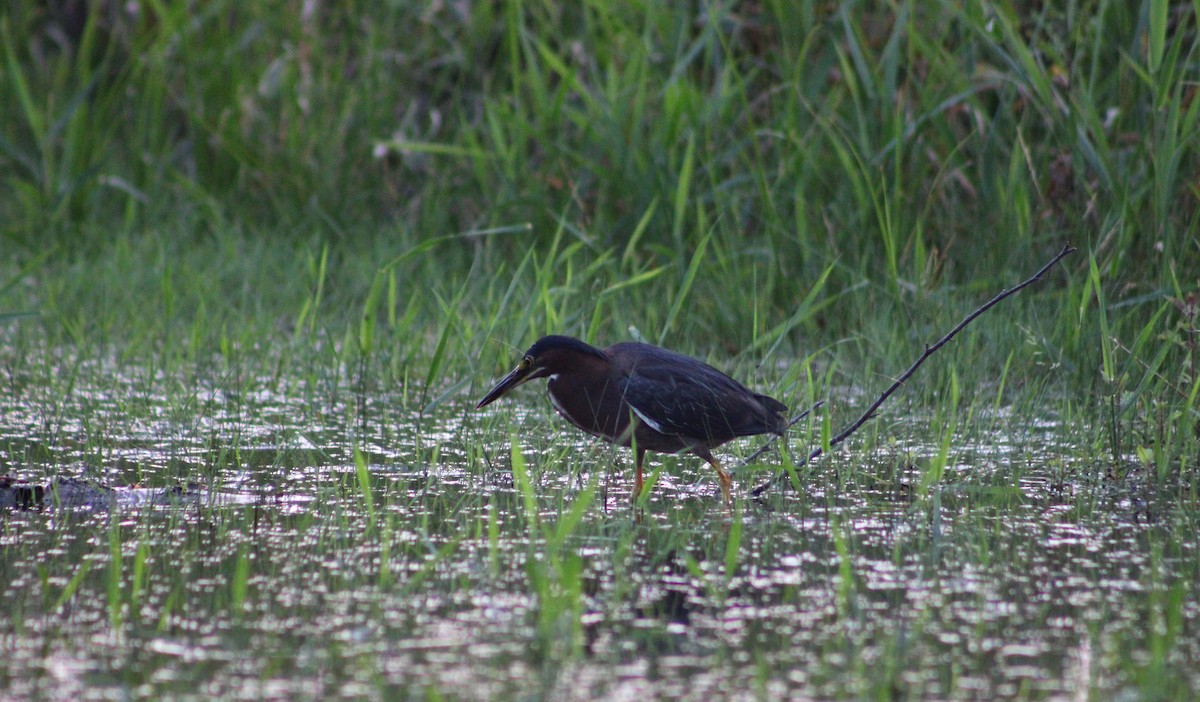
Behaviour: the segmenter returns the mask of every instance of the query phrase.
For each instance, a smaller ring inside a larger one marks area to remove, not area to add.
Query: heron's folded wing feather
[[[757,396],[730,378],[710,367],[691,368],[685,373],[680,373],[667,366],[647,364],[639,367],[625,379],[623,389],[626,400],[641,418],[661,433],[705,440],[727,440],[733,437],[758,434],[773,430],[764,407]]]

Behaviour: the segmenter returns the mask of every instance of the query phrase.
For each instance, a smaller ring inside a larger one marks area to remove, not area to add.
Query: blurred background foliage
[[[1196,264],[1195,11],[1190,3],[1112,2],[801,2],[774,0],[723,3],[559,2],[136,2],[52,0],[7,4],[0,21],[4,58],[0,84],[0,217],[7,241],[28,250],[103,237],[115,224],[134,229],[191,213],[197,227],[236,225],[277,235],[345,237],[360,226],[396,225],[420,237],[531,222],[534,234],[547,240],[563,224],[595,246],[623,246],[647,212],[644,255],[675,255],[716,219],[754,246],[769,246],[782,267],[817,256],[865,257],[898,271],[935,277],[948,261],[972,261],[968,273],[1008,264],[1012,247],[1032,245],[1031,262],[1067,238],[1151,271],[1165,258]],[[1155,27],[1155,5],[1166,6],[1165,27]],[[681,179],[689,179],[685,203],[678,202]]]

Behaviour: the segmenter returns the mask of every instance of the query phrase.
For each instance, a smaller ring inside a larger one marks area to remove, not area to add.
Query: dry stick
[[[922,355],[890,386],[873,403],[857,420],[830,440],[828,448],[833,449],[868,421],[885,401],[908,380],[929,357],[948,342],[971,322],[1005,298],[1036,282],[1063,258],[1077,249],[1067,244],[1058,254],[1028,279],[1013,287],[1002,291],[966,317],[948,333],[931,346],[927,345]],[[775,476],[752,490],[750,495],[758,497],[788,476],[788,472],[780,472]],[[823,454],[825,449],[818,447],[802,461],[796,464],[795,468],[800,468]],[[770,442],[752,456],[757,457],[771,445]]]
[[[744,467],[755,460],[760,456],[768,451],[783,434],[773,436],[758,449],[747,457],[743,459],[738,468]],[[785,428],[784,432],[805,418],[817,409],[824,405],[824,401],[818,401],[795,417],[791,418]]]

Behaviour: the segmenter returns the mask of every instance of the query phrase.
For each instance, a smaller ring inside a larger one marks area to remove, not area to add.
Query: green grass
[[[40,479],[61,474],[259,495],[255,503],[73,517],[26,512],[0,516],[0,637],[13,643],[0,666],[0,689],[18,698],[45,696],[54,680],[46,656],[115,696],[232,695],[463,697],[594,697],[620,694],[627,673],[660,694],[873,698],[1049,697],[1086,687],[1097,698],[1171,699],[1195,695],[1197,542],[1200,253],[1196,3],[1065,2],[440,3],[248,5],[220,0],[199,5],[89,3],[77,23],[50,2],[0,9],[0,434],[0,471]],[[636,337],[701,357],[795,408],[829,402],[781,448],[734,474],[742,493],[844,427],[930,344],[991,295],[1022,280],[1068,242],[1080,248],[1042,282],[999,304],[933,357],[835,456],[795,469],[795,486],[722,512],[709,470],[688,457],[657,458],[640,509],[628,507],[629,452],[582,440],[530,389],[480,413],[472,405],[538,335],[565,332],[600,345]]]

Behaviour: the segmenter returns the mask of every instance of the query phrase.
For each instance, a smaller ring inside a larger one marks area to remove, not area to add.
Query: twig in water
[[[738,468],[745,467],[770,449],[782,435],[776,435],[771,437],[757,450],[742,461]],[[790,428],[805,418],[817,409],[824,405],[824,401],[818,401],[808,408],[796,416],[790,419],[785,430]]]
[[[1028,279],[1013,287],[1002,291],[980,307],[968,315],[948,333],[932,345],[927,345],[921,356],[875,400],[860,417],[830,440],[827,448],[832,449],[841,443],[870,419],[884,402],[910,378],[915,372],[930,356],[947,343],[964,328],[978,317],[1005,298],[1036,282],[1063,258],[1077,249],[1067,244],[1059,253]],[[781,472],[751,491],[751,496],[758,497],[787,477],[788,472]],[[795,468],[800,468],[825,453],[821,446],[814,450],[802,461],[796,464]],[[759,456],[766,446],[758,452],[752,454],[752,458]]]

